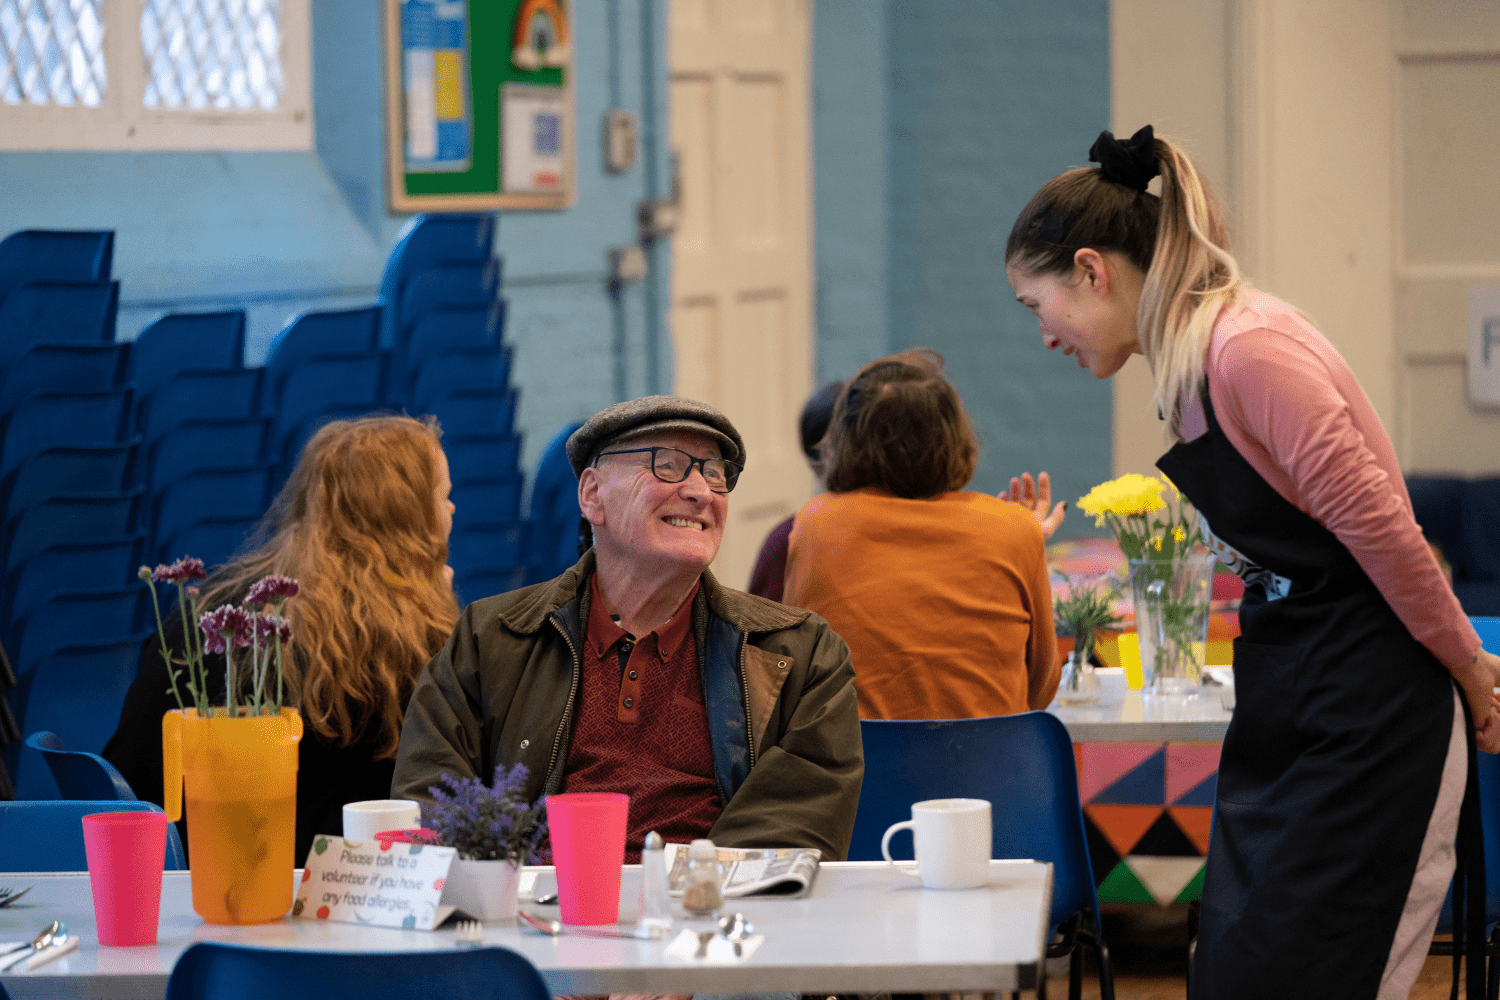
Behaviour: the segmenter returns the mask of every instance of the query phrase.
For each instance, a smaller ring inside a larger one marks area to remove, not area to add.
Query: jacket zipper
[[[549,616],[549,620],[563,638],[568,647],[573,658],[573,668],[572,681],[564,713],[555,736],[543,789],[544,794],[552,794],[555,790],[553,769],[557,761],[562,736],[567,726],[578,687],[581,670],[580,658],[576,648],[564,628],[554,619]]]
[[[740,662],[743,692],[743,701],[747,727],[746,733],[749,752],[749,768],[753,769],[756,763],[757,756],[753,730],[753,721],[748,680],[746,649],[748,645],[748,636],[743,634],[740,652]]]

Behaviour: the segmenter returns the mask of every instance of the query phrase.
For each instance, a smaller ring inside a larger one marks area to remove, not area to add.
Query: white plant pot
[[[520,866],[501,860],[469,860],[455,858],[449,870],[441,900],[443,904],[455,906],[474,918],[487,922],[514,922],[517,913]]]

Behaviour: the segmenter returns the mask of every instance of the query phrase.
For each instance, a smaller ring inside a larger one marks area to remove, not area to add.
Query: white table
[[[1204,687],[1198,697],[1188,700],[1154,697],[1145,699],[1139,691],[1130,690],[1114,700],[1090,707],[1051,705],[1047,710],[1063,722],[1073,742],[1223,742],[1233,710],[1224,708],[1220,693],[1224,688]]]
[[[745,961],[731,965],[688,963],[664,955],[669,941],[538,936],[500,925],[485,926],[484,942],[513,948],[535,963],[553,994],[666,993],[998,991],[1034,987],[1046,968],[1041,960],[1051,895],[1051,865],[1032,862],[994,862],[985,888],[957,891],[925,890],[915,879],[875,862],[825,863],[806,898],[749,898],[731,901],[726,909],[743,911],[767,940]],[[59,917],[82,939],[79,950],[30,974],[4,974],[0,982],[15,1000],[39,997],[162,998],[169,973],[183,950],[198,941],[351,952],[444,950],[454,947],[452,928],[424,932],[288,919],[267,925],[228,927],[206,924],[192,910],[188,872],[165,874],[158,945],[135,948],[106,948],[98,946],[87,878],[84,874],[7,875],[14,885],[37,884],[27,898],[0,912],[0,940],[28,939],[47,921]],[[640,869],[628,865],[622,885],[621,922],[633,923]],[[551,869],[539,869],[538,893],[551,884]],[[709,928],[709,922],[679,920],[678,927]],[[553,915],[556,907],[529,907]]]

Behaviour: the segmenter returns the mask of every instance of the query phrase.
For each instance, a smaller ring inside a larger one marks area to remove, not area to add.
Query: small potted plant
[[[429,790],[434,802],[424,807],[423,824],[437,844],[456,848],[458,853],[449,872],[443,900],[484,921],[513,921],[516,917],[520,868],[524,863],[537,861],[537,848],[547,831],[542,797],[528,805],[522,792],[529,771],[519,763],[509,770],[499,764],[489,787],[479,777],[457,778],[444,773]]]
[[[1112,602],[1120,592],[1106,577],[1076,578],[1061,573],[1067,584],[1067,595],[1054,601],[1054,613],[1057,632],[1061,636],[1071,636],[1075,642],[1063,667],[1056,698],[1062,705],[1093,705],[1099,702],[1102,694],[1100,682],[1094,671],[1093,657],[1097,631],[1113,631],[1121,619],[1112,609]]]

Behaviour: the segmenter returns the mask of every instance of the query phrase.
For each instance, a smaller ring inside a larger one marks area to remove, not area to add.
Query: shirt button
[[[787,665],[786,660],[781,660],[777,662],[778,669],[785,669]]]
[[[623,700],[623,704],[625,708],[629,709],[633,707],[633,698],[627,697]]]
[[[524,750],[529,747],[529,739],[523,739],[520,744],[520,748]]]
[[[621,651],[628,655],[633,649],[633,644],[629,642],[625,642],[621,644]]]
[[[628,676],[629,680],[633,681],[637,680],[638,676],[637,671],[632,670],[628,672]]]

